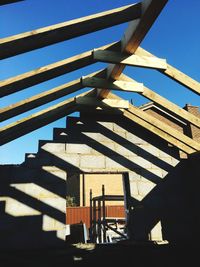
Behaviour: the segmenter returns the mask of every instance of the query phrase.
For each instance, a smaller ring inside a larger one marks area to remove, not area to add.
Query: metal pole
[[[106,210],[105,201],[105,187],[106,186],[102,185],[102,199],[103,213],[103,241],[105,244],[106,240],[106,212],[105,208]]]
[[[92,204],[92,189],[90,189],[90,225],[89,234],[90,242],[91,242],[93,238],[92,239],[93,233],[93,219]]]
[[[93,242],[96,243],[96,202],[97,201],[93,200]]]
[[[99,243],[102,243],[101,232],[101,201],[99,198],[98,203],[98,237]]]

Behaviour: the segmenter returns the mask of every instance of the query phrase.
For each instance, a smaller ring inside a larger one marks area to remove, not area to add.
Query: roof
[[[125,117],[131,120],[165,140],[188,154],[190,154],[200,151],[200,144],[185,135],[178,132],[175,129],[144,112],[146,107],[138,108],[110,92],[117,90],[137,93],[156,103],[156,108],[161,108],[174,117],[190,123],[200,129],[200,118],[179,107],[147,87],[122,73],[126,66],[136,66],[155,69],[175,81],[181,84],[196,94],[200,96],[200,84],[196,81],[169,64],[166,60],[157,57],[140,47],[140,44],[148,32],[167,2],[167,0],[143,0],[142,2],[122,7],[81,18],[57,24],[1,39],[0,48],[0,58],[4,59],[27,52],[106,28],[126,22],[130,22],[128,27],[120,41],[97,48],[72,57],[11,78],[2,82],[0,88],[0,96],[3,97],[20,91],[33,85],[46,81],[89,65],[98,61],[109,63],[107,68],[54,88],[50,90],[13,104],[1,109],[0,114],[0,122],[55,100],[86,87],[95,88],[83,94],[68,99],[1,128],[0,133],[0,144],[2,145],[69,114],[79,110],[84,106],[92,107],[96,106],[102,108],[120,112]]]

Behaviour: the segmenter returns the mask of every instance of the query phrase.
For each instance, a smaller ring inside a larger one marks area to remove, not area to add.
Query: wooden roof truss
[[[0,87],[0,97],[5,97],[8,95],[18,92],[32,86],[84,67],[99,62],[105,62],[109,63],[107,68],[80,78],[29,98],[0,109],[0,121],[3,121],[70,94],[86,87],[94,88],[87,92],[66,100],[1,128],[0,131],[0,144],[2,145],[78,110],[87,105],[88,107],[95,106],[116,111],[151,132],[155,134],[186,153],[190,154],[200,150],[200,144],[192,139],[148,114],[112,93],[111,90],[118,90],[132,92],[142,95],[175,115],[175,116],[200,128],[200,119],[141,84],[122,73],[126,66],[136,66],[155,69],[179,83],[198,95],[200,95],[200,83],[194,80],[174,67],[168,64],[165,59],[158,58],[140,47],[140,44],[167,2],[167,0],[145,0],[139,3],[122,7],[77,19],[9,37],[1,39],[0,46],[0,58],[4,59],[63,41],[129,21],[129,25],[121,41],[103,46],[43,67],[22,74],[8,79],[1,82]],[[8,3],[13,1],[3,1]]]

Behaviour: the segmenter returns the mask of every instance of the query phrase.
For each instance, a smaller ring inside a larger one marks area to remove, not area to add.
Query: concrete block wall
[[[0,218],[0,249],[35,249],[63,247],[65,244],[65,236],[66,190],[66,172],[54,166],[43,166],[39,164],[36,168],[37,155],[29,157],[27,153],[26,158],[26,164],[18,165],[6,165],[0,166],[1,179],[0,184],[0,204],[4,203],[4,209],[1,210]],[[31,167],[33,160],[35,163]]]
[[[127,221],[130,239],[143,240],[149,239],[160,241],[164,239],[171,240],[184,238],[186,229],[178,227],[175,220],[177,206],[181,210],[178,214],[179,218],[185,217],[182,211],[189,204],[182,201],[187,188],[182,189],[181,178],[187,176],[184,167],[185,161],[180,162],[178,150],[159,138],[126,119],[122,119],[118,116],[98,113],[94,114],[81,113],[80,118],[68,117],[66,128],[54,128],[53,140],[40,140],[37,154],[26,154],[25,162],[20,166],[1,166],[4,179],[0,182],[4,185],[0,201],[8,203],[8,198],[21,202],[28,207],[25,213],[23,205],[20,209],[27,216],[40,216],[39,223],[42,233],[54,233],[54,238],[60,241],[64,236],[63,230],[65,213],[66,179],[68,185],[69,177],[75,177],[82,173],[128,173],[128,178],[125,182],[126,187]],[[10,189],[14,190],[14,195],[10,197]],[[55,239],[51,243],[57,245]],[[19,209],[19,207],[10,210]]]
[[[92,116],[83,114],[81,118],[68,117],[67,125],[67,129],[54,129],[54,142],[43,141],[39,144],[39,156],[45,160],[44,164],[55,163],[67,169],[69,177],[78,172],[83,173],[123,173],[128,172],[129,176],[129,182],[130,198],[132,202],[138,202],[135,204],[131,203],[132,210],[141,203],[153,190],[168,174],[179,162],[178,154],[177,150],[161,140],[139,128],[134,124],[130,126],[130,122],[114,117],[106,116],[105,122],[105,116],[99,115]],[[152,240],[162,241],[161,221],[156,221],[148,233]],[[137,238],[144,238],[144,235]],[[134,232],[133,236],[138,236]]]

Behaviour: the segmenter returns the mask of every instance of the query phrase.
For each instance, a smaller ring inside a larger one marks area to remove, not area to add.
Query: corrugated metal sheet
[[[87,227],[91,226],[90,225],[90,207],[67,207],[66,210],[66,224],[76,224],[81,222],[81,221],[86,224]],[[124,206],[119,206],[115,205],[117,206],[106,206],[106,217],[123,218],[125,217],[125,211]]]

